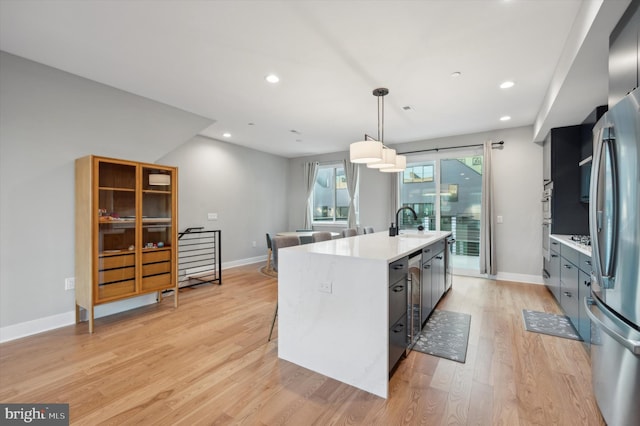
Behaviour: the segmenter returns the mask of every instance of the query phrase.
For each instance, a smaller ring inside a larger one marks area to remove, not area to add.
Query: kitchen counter
[[[384,398],[388,397],[389,364],[389,264],[449,236],[451,232],[409,232],[390,238],[387,231],[286,248],[279,250],[278,305],[278,357]]]
[[[572,235],[550,234],[550,238],[555,240],[580,252],[588,256],[591,256],[591,246],[579,243],[575,241],[571,240]]]

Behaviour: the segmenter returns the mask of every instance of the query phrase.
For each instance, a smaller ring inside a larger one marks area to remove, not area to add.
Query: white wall
[[[210,120],[36,63],[0,51],[0,341],[73,322],[74,291],[64,291],[64,278],[74,275],[74,159],[89,154],[179,166],[179,227],[198,226],[223,230],[223,262],[230,265],[261,258],[266,254],[265,233],[300,228],[304,218],[304,181],[302,164],[306,161],[339,161],[348,156],[346,152],[310,157],[287,159],[194,135],[210,124]],[[480,143],[487,139],[505,140],[505,149],[495,152],[496,196],[497,211],[506,221],[497,228],[499,277],[528,281],[540,280],[540,204],[542,148],[531,142],[531,128],[519,128],[405,144],[400,147],[405,151],[440,146]],[[360,225],[386,230],[393,216],[389,204],[392,176],[361,167],[360,200]],[[137,306],[135,301],[104,305],[115,311]],[[206,221],[208,212],[218,213],[218,221]],[[111,312],[98,309],[97,316]]]
[[[504,223],[496,226],[498,279],[542,283],[541,272],[542,265],[541,248],[541,214],[540,197],[542,185],[542,147],[532,142],[532,127],[523,127],[474,134],[455,136],[410,143],[394,146],[400,152],[404,152],[451,146],[480,144],[487,140],[504,141],[504,148],[493,150],[496,215],[503,215]],[[390,202],[391,178],[386,174],[361,166],[360,199],[361,226],[373,226],[377,230],[386,230],[393,219],[390,210]],[[292,179],[289,228],[293,229],[301,226],[304,215],[304,202],[301,202],[304,192],[304,184],[302,163],[306,161],[327,162],[331,160],[340,160],[348,156],[347,152],[326,155],[297,158],[290,161],[291,173],[296,178]]]
[[[149,162],[154,162],[162,155],[191,138],[196,133],[211,124],[211,120],[2,52],[0,58],[0,331],[6,331],[8,326],[41,320],[45,323],[67,322],[75,306],[74,291],[64,291],[64,278],[74,276],[74,159],[91,154]]]
[[[159,163],[173,164],[179,166],[179,229],[203,225],[207,229],[220,229],[222,237],[222,262],[227,266],[266,257],[266,234],[287,230],[288,159],[203,137],[198,136],[159,159]],[[219,220],[211,221],[207,219],[207,213],[217,213]]]

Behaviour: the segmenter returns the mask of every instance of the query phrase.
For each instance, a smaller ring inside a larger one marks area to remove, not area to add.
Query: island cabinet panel
[[[93,332],[94,306],[157,291],[159,301],[163,290],[174,289],[174,306],[178,303],[177,279],[177,168],[95,156],[88,156],[76,160],[75,169],[76,191],[76,255],[75,259],[76,279],[76,321],[80,322],[86,310],[89,323],[89,331]]]
[[[390,237],[387,232],[382,232],[289,247],[279,250],[278,273],[278,357],[282,359],[384,398],[388,398],[390,370],[401,359],[407,348],[408,319],[407,312],[408,282],[408,257],[428,246],[449,236],[450,232],[433,231]]]
[[[390,285],[389,290],[389,370],[390,372],[405,352],[407,345],[407,337],[408,333],[407,324],[407,298],[408,256],[394,262],[389,265],[389,281]]]
[[[444,253],[446,242],[442,240],[422,249],[422,254],[421,289],[422,295],[421,318],[424,325],[435,308],[445,291],[445,264]]]

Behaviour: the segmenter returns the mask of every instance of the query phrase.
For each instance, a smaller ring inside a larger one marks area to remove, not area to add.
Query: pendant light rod
[[[378,103],[377,101],[378,113],[378,141],[384,143],[384,98],[390,91],[386,88],[378,88],[373,90],[372,94],[377,97]]]

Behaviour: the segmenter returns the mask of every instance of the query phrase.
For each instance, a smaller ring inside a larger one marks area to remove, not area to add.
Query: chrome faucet
[[[395,228],[394,230],[393,223],[390,232],[390,236],[394,236],[399,234],[399,215],[402,210],[409,210],[413,213],[414,219],[414,220],[418,220],[418,217],[414,209],[408,206],[403,206],[397,210],[395,217],[396,222],[395,223]]]

